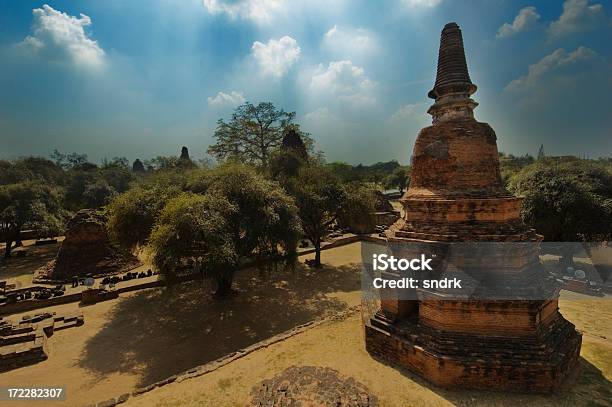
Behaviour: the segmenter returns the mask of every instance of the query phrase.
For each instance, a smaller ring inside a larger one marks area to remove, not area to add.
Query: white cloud
[[[348,102],[354,105],[368,105],[374,103],[375,99],[372,93],[375,84],[367,77],[363,68],[353,65],[352,61],[348,60],[330,62],[327,68],[322,65],[319,66],[313,75],[310,82],[310,89],[316,93],[322,95],[328,94],[334,97],[339,101]]]
[[[443,1],[441,0],[403,0],[403,2],[409,6],[414,7],[425,7],[430,8],[434,7],[438,5]]]
[[[592,50],[583,46],[581,46],[568,54],[564,49],[560,48],[548,55],[529,67],[528,74],[512,81],[505,87],[505,90],[518,93],[532,89],[537,86],[540,81],[547,75],[563,67],[567,67],[582,61],[594,58],[597,54]]]
[[[203,0],[204,6],[211,15],[224,14],[233,19],[244,19],[253,21],[262,24],[271,22],[277,14],[285,10],[287,3],[285,0],[236,0],[232,1],[222,0]]]
[[[228,94],[220,91],[213,98],[212,96],[207,98],[207,101],[210,106],[219,107],[234,107],[243,104],[246,100],[242,92],[232,91]]]
[[[497,35],[499,38],[511,36],[512,35],[529,29],[533,27],[537,22],[540,18],[540,16],[537,12],[536,8],[532,6],[528,6],[521,9],[515,18],[512,24],[504,23],[499,29]]]
[[[563,5],[563,12],[558,20],[552,22],[549,28],[550,34],[557,37],[572,33],[586,30],[592,28],[605,21],[605,12],[601,4],[589,4],[589,0],[566,0]]]
[[[323,46],[328,49],[336,53],[347,54],[367,54],[373,52],[377,48],[374,36],[370,31],[362,28],[353,29],[345,27],[340,27],[335,25],[327,31],[323,38]]]
[[[39,8],[33,9],[32,35],[25,38],[20,45],[33,51],[44,53],[51,57],[70,60],[75,64],[93,67],[102,65],[105,53],[95,40],[90,39],[85,32],[84,27],[91,25],[91,18],[83,13],[78,18],[56,10],[46,4]]]
[[[308,122],[316,122],[327,121],[332,118],[332,116],[328,108],[326,107],[319,107],[313,111],[308,113],[304,116],[304,120]]]
[[[425,103],[417,103],[413,104],[408,104],[400,106],[389,118],[390,121],[395,122],[419,118],[417,119],[429,118],[426,114],[427,107]]]
[[[288,36],[284,36],[278,40],[270,39],[266,45],[258,41],[254,42],[252,46],[253,55],[265,74],[270,74],[277,78],[283,76],[299,57],[301,50],[296,40]]]

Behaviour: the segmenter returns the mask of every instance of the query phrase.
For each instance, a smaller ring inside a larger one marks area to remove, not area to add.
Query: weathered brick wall
[[[444,196],[469,196],[488,197],[510,196],[503,187],[500,173],[495,131],[487,124],[468,119],[445,122],[424,128],[419,133],[413,151],[410,187],[405,197],[427,196],[431,195]]]

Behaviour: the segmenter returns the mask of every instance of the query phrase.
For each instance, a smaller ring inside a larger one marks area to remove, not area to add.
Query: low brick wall
[[[0,315],[9,315],[47,307],[69,303],[73,302],[77,302],[81,300],[81,293],[75,293],[43,300],[38,300],[34,299],[28,300],[24,300],[14,303],[0,306]]]
[[[0,315],[9,315],[52,306],[81,301],[81,292],[74,294],[70,294],[59,297],[55,297],[45,300],[23,300],[13,304],[7,304],[0,306]],[[340,238],[322,247],[322,251],[343,246],[364,240],[374,241],[380,241],[373,237],[366,235],[351,235],[346,237]],[[166,285],[165,280],[157,280],[141,284],[137,284],[118,288],[115,291],[119,294],[143,289],[159,287]],[[180,283],[199,279],[200,275],[196,273],[181,276],[177,278],[176,282]],[[314,249],[307,249],[298,253],[298,256],[314,253]],[[241,268],[245,268],[253,266],[252,262],[242,266]],[[33,286],[19,290],[22,291],[32,290]]]

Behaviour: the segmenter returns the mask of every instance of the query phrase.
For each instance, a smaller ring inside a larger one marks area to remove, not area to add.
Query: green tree
[[[237,212],[237,208],[227,201],[224,197],[209,194],[201,195],[190,193],[183,193],[168,201],[161,213],[151,234],[150,241],[154,252],[153,263],[164,277],[171,281],[175,278],[188,259],[194,261],[209,273],[217,282],[218,294],[224,294],[223,288],[230,284],[234,271],[238,265],[239,256],[234,245],[235,242],[228,221]]]
[[[82,196],[82,201],[87,208],[100,208],[107,204],[117,195],[117,191],[103,179],[100,179],[92,183],[87,184]]]
[[[172,170],[177,168],[179,164],[179,158],[175,156],[158,156],[154,158],[145,162],[146,165],[150,165],[156,170],[161,171]]]
[[[279,184],[266,179],[251,168],[236,164],[225,164],[212,171],[199,170],[188,174],[186,186],[191,194],[206,196],[208,200],[221,199],[227,202],[227,206],[236,210],[216,211],[223,214],[223,224],[218,222],[223,233],[229,233],[233,254],[228,261],[220,258],[211,263],[212,271],[216,276],[217,295],[226,295],[231,289],[234,273],[240,261],[253,257],[261,259],[282,254],[289,255],[295,253],[298,238],[301,232],[297,209],[291,197],[287,195]],[[180,242],[168,236],[164,238],[178,245],[186,245],[182,254],[172,258],[167,266],[168,271],[177,268],[177,258],[192,250],[187,242]],[[195,200],[182,196],[181,200],[167,204],[182,207]],[[160,215],[157,223],[164,234],[175,229],[160,226],[168,220]],[[162,247],[157,239],[156,250]],[[224,264],[218,269],[214,264]],[[111,212],[118,199],[111,206]],[[133,207],[134,203],[124,206]],[[115,230],[116,226],[111,226],[111,230]],[[174,210],[167,209],[174,214]],[[141,236],[145,234],[141,229]]]
[[[346,199],[339,213],[338,222],[340,225],[348,227],[352,232],[360,234],[365,233],[371,233],[374,229],[376,220],[374,214],[376,210],[376,190],[373,184],[367,184],[353,183],[345,187],[346,193]]]
[[[57,166],[61,168],[65,168],[67,166],[66,155],[66,154],[61,153],[59,150],[55,149],[54,150],[49,156]]]
[[[384,183],[385,187],[390,188],[397,188],[402,195],[404,190],[408,185],[410,178],[410,167],[397,167],[390,175],[385,178]]]
[[[118,242],[124,247],[132,249],[147,242],[154,225],[161,211],[168,200],[178,195],[180,191],[179,188],[156,185],[146,187],[138,186],[132,188],[116,197],[109,205],[107,209],[108,215],[108,227],[111,237]]]
[[[605,240],[612,237],[612,176],[608,171],[593,163],[583,160],[560,161],[556,159],[545,158],[525,168],[510,180],[510,189],[516,194],[524,197],[522,212],[522,217],[527,224],[533,227],[549,241],[584,241]]]
[[[87,164],[92,164],[88,161],[88,157],[87,154],[73,153],[69,153],[66,157],[67,165],[71,168],[75,169],[76,168],[80,168],[86,165]]]
[[[537,159],[539,160],[544,158],[545,156],[545,154],[543,145],[542,143],[538,150]]]
[[[15,184],[0,186],[0,235],[6,244],[5,253],[5,258],[11,257],[11,249],[13,241],[20,241],[20,232],[25,227],[30,227],[48,235],[57,233],[62,227],[62,216],[61,195],[58,190],[49,185],[32,182],[24,182]]]
[[[347,202],[348,195],[339,178],[325,167],[319,166],[303,167],[297,177],[288,181],[287,188],[298,206],[303,233],[311,242],[315,249],[315,266],[319,267],[321,263],[321,245],[328,233],[330,226],[334,224],[344,209]]]
[[[298,175],[300,170],[307,162],[307,158],[302,154],[300,152],[293,149],[278,149],[272,153],[269,164],[269,170],[272,178],[281,181],[288,177],[294,177]]]
[[[234,237],[236,250],[241,258],[253,256],[260,257],[265,257],[277,255],[280,247],[285,253],[290,254],[295,252],[299,236],[301,232],[297,208],[293,200],[278,183],[266,179],[251,168],[241,165],[232,164],[220,166],[210,174],[210,186],[207,193],[223,196],[233,205],[239,209],[228,222],[230,226]]]
[[[207,152],[219,160],[231,160],[267,166],[271,153],[279,147],[285,130],[292,125],[299,133],[299,128],[293,122],[296,112],[286,112],[282,109],[277,109],[271,102],[265,102],[254,105],[248,102],[236,108],[229,122],[219,118],[214,135],[217,142],[209,147]],[[310,139],[306,133],[300,132],[301,137],[307,145],[312,144]]]

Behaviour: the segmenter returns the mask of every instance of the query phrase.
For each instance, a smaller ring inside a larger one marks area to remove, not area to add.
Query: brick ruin
[[[428,96],[436,100],[427,112],[433,116],[433,125],[421,130],[414,145],[410,187],[400,200],[405,213],[386,233],[388,245],[396,257],[410,258],[420,246],[435,245],[442,246],[460,242],[516,242],[510,250],[496,251],[494,256],[484,259],[477,250],[453,254],[454,271],[474,262],[487,265],[486,271],[512,285],[514,294],[528,298],[530,290],[539,289],[548,292],[543,298],[524,300],[450,297],[440,290],[415,289],[415,299],[404,299],[397,296],[381,296],[381,307],[365,326],[366,348],[373,356],[408,369],[436,385],[447,387],[532,392],[549,392],[560,387],[577,369],[582,336],[560,313],[557,306],[559,292],[539,268],[538,245],[542,238],[520,221],[521,198],[513,197],[503,186],[500,174],[495,132],[488,124],[475,121],[473,111],[477,104],[470,96],[477,90],[468,73],[461,31],[456,23],[448,23],[442,31],[435,86]]]
[[[47,339],[56,331],[83,325],[84,321],[81,311],[68,314],[60,315],[53,313],[42,313],[24,317],[17,323],[11,323],[0,318],[0,372],[3,372],[44,361],[48,358],[47,347]]]
[[[143,264],[133,255],[111,242],[106,226],[106,218],[101,212],[91,209],[84,209],[77,212],[73,218],[68,222],[65,238],[61,245],[56,258],[40,269],[36,273],[34,281],[42,283],[51,282],[67,282],[74,276],[82,278],[90,274],[95,277],[126,272]]]
[[[327,367],[303,366],[292,366],[270,379],[266,379],[252,388],[251,399],[247,405],[249,407],[285,406],[290,407],[306,406],[345,407],[375,407],[379,405],[378,398],[370,392],[366,386],[351,377],[347,377],[335,370]]]

